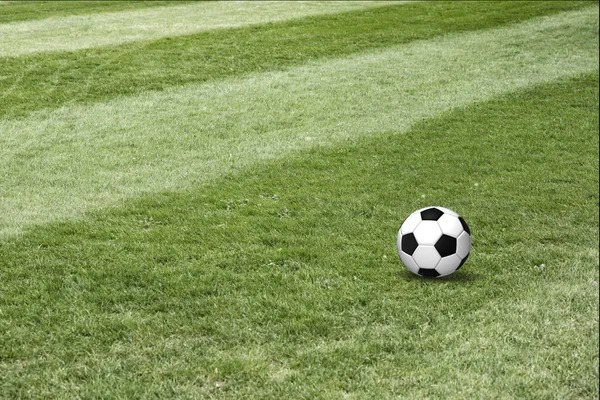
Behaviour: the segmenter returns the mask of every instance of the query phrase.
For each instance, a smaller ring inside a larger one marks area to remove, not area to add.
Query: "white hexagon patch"
[[[434,246],[422,246],[420,245],[415,251],[412,256],[417,265],[421,268],[428,269],[434,269],[441,259],[441,257],[437,251]]]
[[[414,231],[414,234],[418,244],[421,245],[434,245],[439,239],[442,235],[442,232],[439,225],[438,225],[437,221],[421,221],[418,225]]]

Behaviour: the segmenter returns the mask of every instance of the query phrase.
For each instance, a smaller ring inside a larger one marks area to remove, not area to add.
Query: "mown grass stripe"
[[[497,29],[454,35],[277,72],[141,95],[100,104],[68,107],[55,111],[39,112],[24,120],[0,122],[0,174],[3,178],[0,231],[5,235],[20,232],[25,226],[78,216],[86,210],[109,205],[126,198],[161,190],[187,189],[261,160],[284,156],[295,150],[349,140],[387,130],[402,131],[422,119],[508,91],[598,69],[597,59],[598,7],[563,13]]]
[[[308,60],[339,57],[375,48],[387,47],[452,33],[492,28],[566,10],[580,8],[588,2],[435,2],[373,8],[369,10],[306,18],[299,20],[235,29],[222,30],[181,37],[74,52],[12,58],[0,58],[0,118],[24,117],[34,110],[59,107],[66,104],[109,100],[117,96],[130,95],[149,90],[160,90],[189,83],[202,82],[301,65]]]
[[[87,1],[64,1],[60,2],[54,1],[0,1],[0,24],[11,22],[45,19],[51,17],[60,17],[78,15],[94,14],[100,12],[112,12],[152,7],[157,7],[177,5],[187,3],[183,1],[133,1],[129,2],[121,1]]]
[[[389,398],[400,394],[409,398],[589,398],[597,394],[598,344],[598,71],[474,104],[416,124],[403,136],[394,131],[325,149],[311,149],[185,192],[152,194],[113,209],[91,213],[84,220],[40,227],[10,244],[0,245],[0,282],[0,385],[10,398],[32,391],[60,398],[82,397],[88,393],[107,398],[192,397],[215,394],[227,398],[336,398],[348,393],[365,398]],[[395,235],[402,218],[419,206],[433,203],[453,205],[470,221],[476,240],[473,254],[463,269],[447,280],[422,280],[401,269],[395,250]],[[217,393],[215,382],[225,385]]]
[[[229,2],[204,2],[108,13],[97,13],[92,15],[48,18],[41,20],[0,24],[0,57],[11,57],[43,52],[63,52],[143,40],[155,40],[159,38],[184,35],[203,31],[261,24],[321,14],[372,8],[384,5],[385,2],[370,1],[342,2],[338,1],[316,2],[297,2],[271,1],[245,2],[231,1]]]

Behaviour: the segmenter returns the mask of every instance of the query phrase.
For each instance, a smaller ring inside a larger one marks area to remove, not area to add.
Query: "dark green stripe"
[[[101,12],[112,12],[153,7],[168,6],[189,3],[189,1],[16,1],[4,5],[0,5],[0,23],[23,21],[65,16],[86,15]]]
[[[0,117],[22,117],[35,110],[61,106],[65,104],[106,100],[121,95],[130,95],[149,90],[159,90],[194,82],[202,82],[302,64],[312,59],[341,56],[370,49],[400,44],[450,33],[490,28],[539,16],[589,6],[590,2],[491,2],[423,3],[397,5],[381,8],[236,29],[212,31],[186,36],[64,53],[0,59],[0,94]]]

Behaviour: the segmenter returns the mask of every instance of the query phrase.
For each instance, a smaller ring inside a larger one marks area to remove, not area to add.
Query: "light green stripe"
[[[419,120],[502,93],[597,69],[598,7],[564,13],[498,29],[454,35],[287,70],[203,85],[195,85],[92,105],[66,107],[53,111],[35,113],[24,121],[0,121],[0,233],[17,234],[24,226],[77,216],[89,209],[107,206],[124,199],[162,190],[185,190],[261,160],[275,158],[316,145],[328,145],[385,131],[403,131]]]
[[[243,2],[227,1],[152,8],[147,9],[76,16],[58,17],[29,21],[0,24],[0,57],[17,56],[40,52],[54,52],[67,51],[118,44],[135,41],[156,39],[164,37],[182,35],[215,29],[240,27],[322,14],[336,13],[389,5],[389,2],[287,2],[271,1]]]

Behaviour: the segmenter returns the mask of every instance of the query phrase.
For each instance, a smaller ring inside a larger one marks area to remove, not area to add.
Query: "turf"
[[[43,1],[6,1],[2,0],[0,3],[0,23],[4,23],[44,19],[55,17],[82,15],[92,15],[101,12],[114,12],[144,8],[169,6],[183,4],[189,2],[181,1],[160,1],[156,0],[150,1],[121,2],[109,1],[73,1],[69,2]]]
[[[35,53],[62,52],[106,46],[139,41],[147,41],[218,29],[241,27],[300,18],[307,16],[373,8],[388,4],[375,1],[335,2],[311,2],[293,3],[282,1],[232,2],[190,2],[162,7],[137,8],[127,11],[56,17],[18,23],[0,24],[0,57],[12,57]]]
[[[346,392],[356,397],[503,397],[554,398],[589,397],[597,394],[598,213],[598,151],[598,73],[520,91],[424,121],[405,133],[385,132],[380,137],[330,149],[315,149],[231,176],[196,191],[155,194],[105,212],[94,213],[81,222],[48,225],[1,247],[3,261],[1,385],[13,396],[48,393],[55,397],[94,395],[100,397],[190,397],[213,394],[233,398],[295,397],[342,398]],[[443,204],[461,211],[474,231],[475,248],[467,264],[455,275],[443,280],[419,280],[400,268],[394,248],[396,230],[403,217],[422,204]]]
[[[32,224],[76,217],[89,209],[108,206],[125,198],[166,189],[186,189],[205,182],[233,169],[242,169],[253,162],[286,155],[297,149],[331,144],[387,130],[402,130],[419,120],[451,108],[482,100],[499,93],[597,68],[595,32],[588,27],[597,25],[597,8],[591,7],[486,31],[448,35],[433,41],[421,41],[332,60],[309,63],[293,69],[204,84],[194,84],[160,92],[116,99],[91,105],[81,104],[56,110],[42,110],[24,119],[0,121],[0,154],[5,161],[0,167],[7,193],[0,207],[0,234],[18,233]]]
[[[0,398],[326,398],[530,398],[535,399],[598,398],[598,206],[598,6],[593,3],[518,2],[494,3],[495,11],[474,15],[457,30],[452,22],[493,4],[463,2],[401,5],[319,17],[216,32],[212,44],[231,35],[254,31],[271,45],[288,28],[325,47],[344,42],[342,28],[331,41],[310,35],[316,21],[332,18],[321,34],[351,18],[363,21],[364,35],[348,31],[349,44],[398,16],[415,16],[412,38],[400,24],[382,29],[399,42],[340,48],[339,52],[309,53],[300,39],[279,45],[290,55],[298,47],[298,58],[262,66],[248,61],[238,70],[193,81],[160,74],[167,62],[129,64],[158,85],[118,92],[124,69],[103,77],[106,93],[85,98],[65,91],[57,105],[43,96],[68,84],[61,73],[38,78],[23,73],[13,92],[40,102],[14,103],[0,122]],[[446,279],[421,279],[402,267],[395,250],[397,228],[413,210],[433,203],[459,211],[471,226],[475,245],[465,267]],[[0,59],[4,63],[39,61],[72,58],[75,67],[87,53],[77,52]],[[208,33],[171,39],[181,49],[194,49],[194,39]],[[425,27],[428,14],[437,15],[444,28],[433,34]],[[14,80],[17,69],[5,73]]]
[[[455,2],[457,3],[402,4],[365,11],[348,12],[236,29],[219,30],[122,45],[53,54],[33,55],[17,57],[0,57],[0,117],[23,117],[36,110],[59,107],[68,104],[108,100],[118,96],[133,95],[150,90],[160,90],[190,83],[207,82],[254,73],[302,65],[307,61],[349,55],[376,48],[389,47],[418,40],[429,39],[455,32],[466,32],[520,22],[532,18],[590,6],[590,2],[530,2],[486,3]],[[14,52],[12,43],[8,40],[3,47],[8,54]],[[63,31],[56,31],[55,42],[63,43]]]

